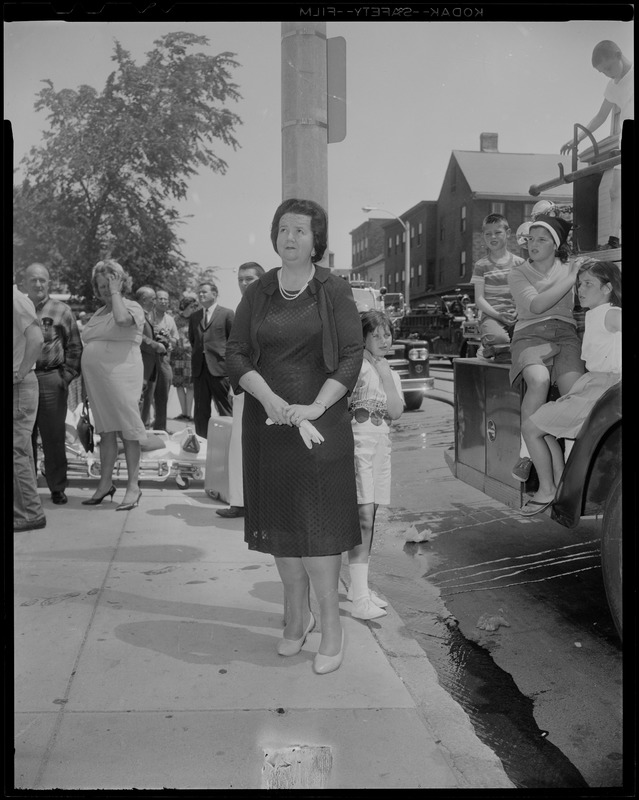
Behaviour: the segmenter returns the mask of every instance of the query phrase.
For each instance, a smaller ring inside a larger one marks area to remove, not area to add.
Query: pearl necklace
[[[293,300],[299,297],[303,293],[314,276],[315,272],[315,266],[313,265],[310,275],[305,284],[296,292],[285,289],[282,285],[282,277],[281,279],[282,268],[278,272],[278,280],[280,295],[286,300]]]

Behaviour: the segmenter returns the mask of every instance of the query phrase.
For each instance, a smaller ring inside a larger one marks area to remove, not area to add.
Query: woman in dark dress
[[[245,540],[250,548],[273,555],[285,589],[286,625],[277,649],[283,657],[298,653],[316,623],[309,607],[309,577],[320,608],[322,637],[313,667],[319,675],[339,668],[344,652],[344,638],[339,616],[338,583],[343,553],[361,542],[355,482],[353,434],[346,400],[357,379],[362,360],[361,324],[349,284],[313,262],[320,261],[327,247],[327,219],[325,211],[313,201],[291,199],[283,202],[276,211],[271,227],[271,242],[282,260],[282,267],[270,271],[248,287],[239,305],[227,347],[227,366],[235,393],[246,392],[243,420],[243,460],[245,504]],[[325,440],[307,444],[300,434],[310,422]]]

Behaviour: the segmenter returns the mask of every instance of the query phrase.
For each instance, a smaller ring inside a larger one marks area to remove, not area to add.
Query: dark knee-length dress
[[[307,449],[296,426],[266,425],[266,413],[261,403],[246,393],[242,425],[242,441],[245,517],[245,539],[249,548],[281,557],[321,556],[341,553],[361,543],[356,491],[352,428],[345,395],[312,423],[324,437],[324,442]],[[277,291],[270,295],[268,306],[256,332],[259,348],[259,372],[274,392],[290,403],[311,404],[328,376],[324,360],[324,337],[316,293],[307,291],[295,300],[285,300]],[[361,351],[361,325],[357,316],[358,338]]]

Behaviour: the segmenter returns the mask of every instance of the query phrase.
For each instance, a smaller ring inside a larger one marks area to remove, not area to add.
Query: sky
[[[421,200],[437,200],[452,150],[478,150],[481,132],[497,132],[500,153],[555,153],[571,137],[574,123],[588,124],[600,107],[607,79],[591,66],[592,48],[602,39],[612,39],[633,59],[633,22],[605,21],[531,22],[334,22],[327,20],[327,37],[345,37],[347,58],[347,132],[345,141],[328,145],[329,244],[337,268],[351,267],[351,231],[367,219],[361,206],[377,206],[391,213],[374,212],[374,216],[400,215]],[[226,175],[208,172],[190,180],[188,199],[178,207],[186,220],[179,230],[186,258],[204,267],[217,266],[221,305],[234,306],[240,299],[234,271],[241,262],[256,261],[269,268],[280,265],[269,236],[271,219],[282,197],[281,148],[281,22],[66,22],[56,21],[4,22],[4,115],[12,124],[16,167],[32,146],[40,144],[47,117],[33,107],[43,79],[51,79],[56,90],[88,84],[101,91],[112,66],[115,39],[141,64],[157,38],[172,31],[186,31],[208,37],[207,53],[233,52],[240,65],[231,75],[243,99],[228,106],[244,121],[235,132],[241,146],[237,151],[220,143],[216,152],[229,163]],[[606,122],[596,138],[609,134]]]

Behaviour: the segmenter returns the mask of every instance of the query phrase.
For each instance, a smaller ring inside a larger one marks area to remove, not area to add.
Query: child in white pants
[[[355,462],[359,513],[362,543],[348,552],[348,558],[351,581],[347,599],[352,600],[351,616],[362,619],[373,619],[386,615],[384,608],[387,603],[368,587],[368,567],[377,505],[388,505],[390,501],[391,448],[389,423],[402,415],[404,404],[399,375],[392,370],[386,356],[390,351],[392,340],[392,324],[384,312],[373,310],[361,313],[364,342],[364,357],[359,377],[349,401],[355,445]]]

